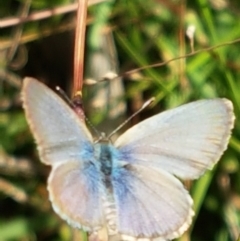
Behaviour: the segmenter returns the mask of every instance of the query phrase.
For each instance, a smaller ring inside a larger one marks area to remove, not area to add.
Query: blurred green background
[[[111,55],[102,57],[109,60],[111,70],[121,74],[125,92],[118,94],[126,107],[125,115],[128,116],[136,111],[148,98],[155,96],[156,102],[133,119],[129,126],[147,117],[164,110],[195,100],[204,98],[225,97],[233,102],[236,117],[235,128],[227,150],[214,170],[207,173],[197,181],[185,183],[193,195],[196,214],[191,228],[178,240],[185,241],[237,241],[240,230],[240,168],[239,164],[240,152],[240,42],[231,42],[240,38],[240,2],[236,0],[197,0],[193,1],[169,0],[130,0],[116,0],[94,5],[89,7],[86,54],[86,71],[92,67],[92,54],[100,49],[101,54],[108,50],[100,44],[102,35],[110,37],[112,43],[106,46],[114,49]],[[30,76],[37,78],[53,88],[58,84],[69,94],[72,82],[75,12],[71,11],[39,20],[11,25],[9,20],[22,16],[62,6],[66,9],[74,3],[68,0],[0,0],[0,152],[0,241],[11,240],[74,240],[73,231],[52,210],[46,189],[46,180],[50,169],[40,163],[33,140],[24,116],[19,95],[23,77]],[[108,113],[94,110],[91,114],[91,108],[86,111],[95,125],[104,125],[104,119],[108,117]],[[84,102],[88,105],[90,94],[91,86],[84,87]],[[195,29],[192,39],[186,34],[190,27]],[[192,53],[189,57],[176,60],[174,58]],[[141,67],[145,68],[132,73],[126,72]],[[157,67],[147,66],[155,63],[163,64]],[[101,62],[97,62],[96,66],[101,67]],[[165,64],[164,61],[174,60]],[[98,76],[99,80],[104,76]]]

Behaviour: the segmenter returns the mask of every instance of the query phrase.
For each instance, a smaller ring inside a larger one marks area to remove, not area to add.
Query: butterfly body
[[[82,121],[78,118],[76,114],[63,100],[47,87],[32,78],[26,78],[23,85],[22,98],[27,119],[38,146],[39,155],[42,162],[52,166],[52,170],[48,179],[48,190],[54,210],[73,227],[80,228],[90,232],[95,232],[106,227],[109,235],[119,235],[119,240],[133,240],[147,241],[155,239],[159,241],[171,239],[178,237],[189,227],[194,213],[192,209],[193,200],[181,182],[176,177],[183,179],[196,179],[217,162],[227,147],[234,121],[233,111],[231,102],[225,99],[200,100],[164,112],[145,120],[129,129],[117,139],[115,143],[94,143],[92,136]]]

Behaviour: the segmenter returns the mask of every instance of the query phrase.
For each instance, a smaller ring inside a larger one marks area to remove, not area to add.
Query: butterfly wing
[[[94,230],[103,225],[103,220],[101,195],[102,185],[101,174],[99,170],[99,164],[94,157],[94,149],[91,136],[84,124],[67,104],[50,89],[36,80],[30,78],[26,78],[23,83],[22,96],[23,104],[28,122],[35,138],[37,143],[40,156],[42,162],[52,165],[52,169],[48,181],[48,188],[50,195],[50,199],[55,211],[64,219],[75,227],[83,228],[86,230]]]
[[[190,103],[174,109],[163,112],[148,119],[136,125],[128,130],[116,140],[115,145],[129,163],[150,166],[155,166],[184,179],[191,179],[199,177],[205,170],[212,167],[220,158],[227,146],[231,133],[231,129],[233,128],[234,118],[232,103],[226,99],[213,99],[209,100],[202,100]]]
[[[159,240],[173,239],[179,236],[187,229],[191,222],[193,212],[191,208],[192,204],[192,200],[180,181],[170,174],[163,170],[139,165],[130,164],[114,170],[112,180],[115,202],[117,209],[117,224],[118,232],[122,235],[121,240],[131,240],[143,238],[147,241],[156,238]]]
[[[23,105],[28,122],[37,144],[41,160],[43,163],[51,165],[58,162],[63,162],[65,161],[82,159],[82,156],[91,149],[92,142],[92,138],[84,123],[80,120],[71,108],[55,93],[47,87],[38,81],[32,78],[25,78],[23,83],[22,96]]]
[[[92,231],[97,230],[104,226],[104,216],[102,212],[102,199],[103,192],[102,181],[100,173],[96,166],[91,163],[86,163],[80,160],[77,162],[75,161],[69,162],[54,166],[48,180],[48,190],[53,207],[56,213],[57,213],[72,226],[76,228],[81,228],[87,231]]]
[[[157,241],[176,238],[181,235],[189,226],[193,215],[191,198],[179,180],[173,176],[176,175],[184,179],[192,178],[196,178],[213,165],[219,158],[225,150],[229,140],[234,118],[231,101],[223,99],[213,99],[194,102],[159,114],[142,122],[131,128],[118,138],[115,144],[120,153],[115,166],[120,167],[114,169],[112,176],[112,180],[117,213],[117,224],[119,232],[125,240],[132,240],[142,238],[146,240],[157,238]]]

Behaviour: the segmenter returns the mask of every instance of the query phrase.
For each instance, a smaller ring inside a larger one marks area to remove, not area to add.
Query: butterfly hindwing
[[[193,212],[191,208],[192,204],[192,200],[180,181],[170,174],[162,170],[150,167],[129,164],[121,168],[112,171],[112,180],[114,196],[117,213],[117,222],[118,232],[124,236],[122,238],[129,239],[125,237],[146,238],[152,239],[155,238],[160,238],[171,239],[179,236],[187,229],[191,222]]]
[[[50,199],[53,205],[55,211],[73,227],[82,228],[88,231],[92,231],[98,229],[103,226],[104,221],[102,201],[103,190],[101,177],[96,161],[95,165],[87,163],[79,159],[78,162],[74,161],[58,165],[53,168],[48,180],[48,190],[50,195]]]

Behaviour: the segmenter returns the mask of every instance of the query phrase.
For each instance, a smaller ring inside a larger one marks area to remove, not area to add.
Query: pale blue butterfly
[[[194,213],[192,209],[192,199],[182,184],[175,176],[185,179],[193,179],[197,178],[216,163],[227,147],[234,121],[234,117],[232,103],[226,99],[200,100],[156,115],[132,127],[119,137],[114,144],[94,143],[92,136],[89,131],[73,110],[56,94],[46,86],[31,78],[25,78],[23,83],[22,96],[23,104],[28,122],[36,140],[40,157],[42,162],[53,167],[48,180],[48,190],[54,210],[73,227],[80,228],[86,231],[94,232],[107,227],[108,235],[118,235],[120,240],[165,240],[179,237],[189,227]]]

